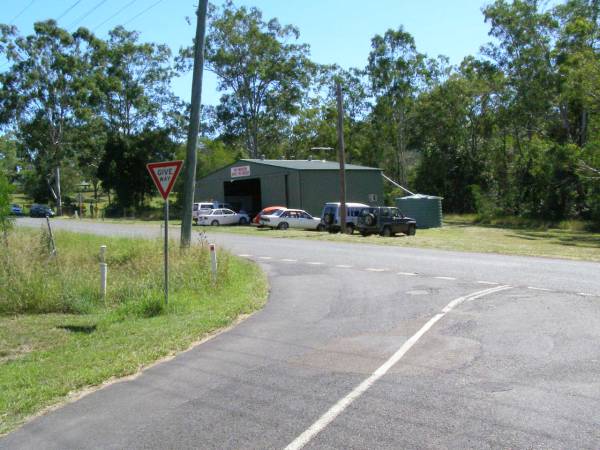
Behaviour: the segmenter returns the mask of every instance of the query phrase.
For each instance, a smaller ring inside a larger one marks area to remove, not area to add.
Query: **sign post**
[[[168,304],[169,281],[168,272],[168,230],[169,208],[169,203],[168,196],[174,185],[176,179],[182,167],[183,162],[182,160],[152,163],[147,164],[147,168],[154,183],[165,201],[164,209],[165,213],[164,218],[164,284],[165,304]]]

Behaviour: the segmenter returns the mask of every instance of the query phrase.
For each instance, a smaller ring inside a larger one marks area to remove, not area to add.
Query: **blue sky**
[[[354,0],[235,0],[236,5],[255,6],[261,10],[265,19],[276,17],[283,24],[295,24],[300,30],[300,42],[310,43],[312,59],[318,63],[329,64],[336,63],[345,68],[365,66],[370,49],[370,39],[377,34],[383,34],[389,28],[396,29],[401,25],[414,36],[418,50],[433,57],[442,54],[448,56],[452,64],[457,64],[467,55],[477,55],[481,46],[489,41],[488,32],[481,10],[490,1],[482,0],[373,0],[369,2]],[[195,31],[195,0],[1,0],[0,22],[15,24],[23,34],[31,33],[33,22],[63,15],[58,24],[69,30],[85,25],[101,37],[105,37],[108,30],[119,24],[125,24],[126,28],[141,31],[141,40],[168,44],[176,52],[180,47],[190,45]],[[205,73],[203,89],[203,104],[216,104],[219,98],[214,77],[209,73]],[[174,82],[173,87],[176,94],[189,101],[191,86],[191,76],[184,76]],[[190,17],[191,24],[186,23],[186,16]],[[212,0],[217,5],[223,0]]]

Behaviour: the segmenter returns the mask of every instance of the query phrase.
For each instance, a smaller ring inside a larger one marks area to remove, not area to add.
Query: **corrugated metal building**
[[[319,216],[325,202],[339,201],[339,163],[321,160],[280,160],[242,159],[235,163],[218,170],[197,181],[195,195],[195,202],[210,200],[229,202],[235,209],[242,209],[253,215],[266,206],[279,205],[305,210],[314,215]],[[347,201],[371,204],[381,204],[383,200],[383,183],[380,169],[346,164],[346,179]]]

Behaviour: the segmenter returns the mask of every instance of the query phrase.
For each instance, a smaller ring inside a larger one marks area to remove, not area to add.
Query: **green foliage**
[[[12,227],[12,217],[10,216],[11,194],[13,190],[11,185],[5,175],[0,171],[0,230],[6,236],[7,231]]]

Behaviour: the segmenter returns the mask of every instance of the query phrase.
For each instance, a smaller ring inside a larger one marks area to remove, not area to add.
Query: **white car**
[[[198,215],[198,225],[209,225],[213,226],[238,224],[241,225],[245,225],[249,223],[249,216],[245,213],[237,213],[232,210],[223,208],[224,209],[203,210],[201,214]]]
[[[315,218],[303,210],[293,209],[283,209],[272,215],[265,215],[261,217],[260,222],[262,225],[283,230],[290,228],[294,228],[323,231],[324,227],[319,218]]]

